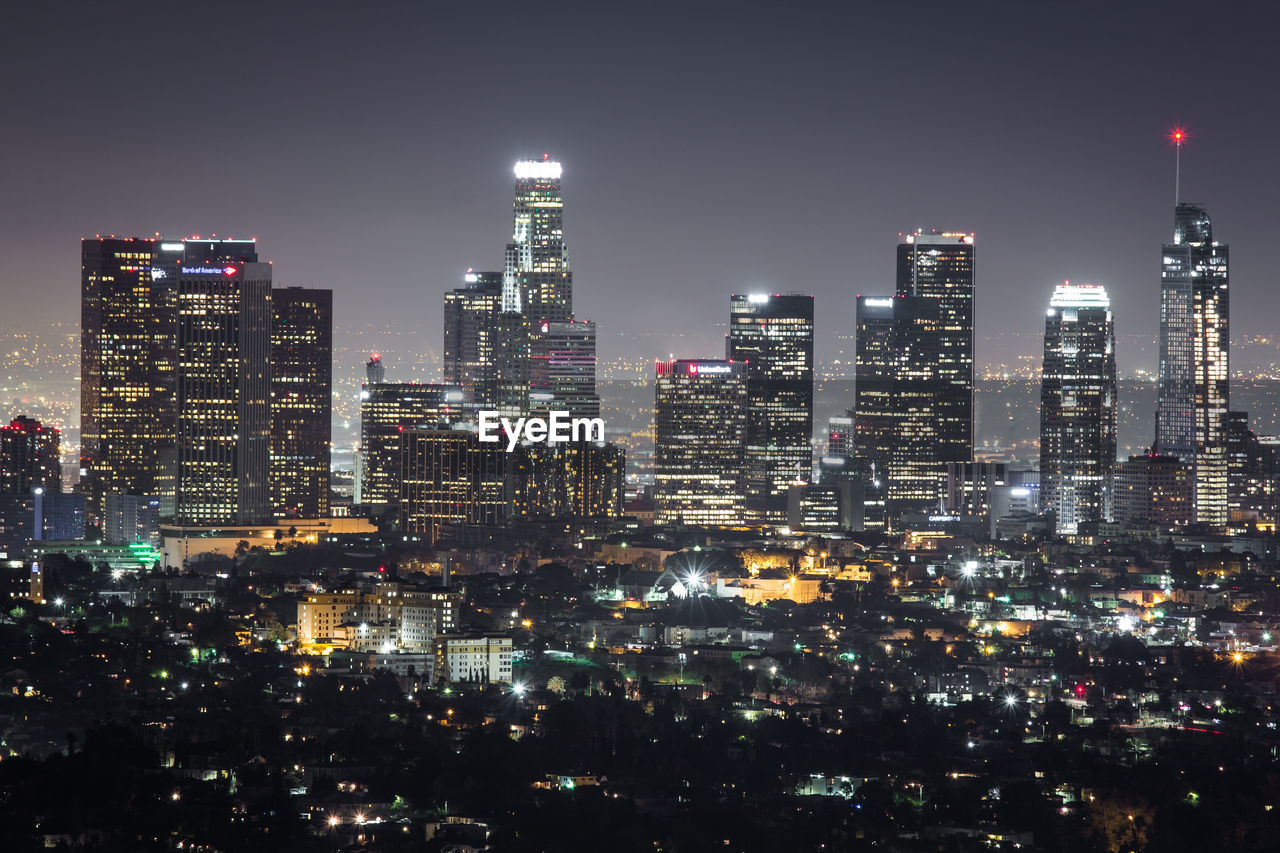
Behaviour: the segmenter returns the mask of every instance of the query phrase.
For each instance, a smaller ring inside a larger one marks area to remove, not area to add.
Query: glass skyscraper
[[[672,360],[657,362],[655,389],[655,523],[714,527],[739,526],[744,522],[746,503],[744,476],[748,400],[746,363],[723,360]]]
[[[272,290],[271,365],[271,447],[270,470],[272,511],[278,517],[320,518],[329,515],[329,480],[331,453],[332,290],[291,287]]]
[[[1112,478],[1116,460],[1117,438],[1117,392],[1114,329],[1109,297],[1102,285],[1065,283],[1055,287],[1046,316],[1041,402],[1040,459],[1041,500],[1045,511],[1055,514],[1057,534],[1075,534],[1081,524],[1110,519]]]
[[[476,409],[495,409],[498,399],[498,375],[499,327],[497,321],[502,309],[503,273],[468,271],[464,276],[464,286],[445,293],[443,351],[444,383],[462,388],[468,405]]]
[[[271,363],[271,265],[259,262],[254,240],[210,240],[186,239],[184,257],[178,272],[177,309],[177,492],[175,522],[185,525],[258,524],[272,516],[269,487]]]
[[[866,481],[866,494],[875,495],[883,488],[883,518],[869,513],[863,523],[870,528],[893,526],[901,514],[922,511],[939,505],[948,459],[944,458],[940,433],[945,426],[938,412],[955,386],[940,376],[941,299],[930,296],[866,297],[859,295],[856,302],[855,404],[849,415],[853,421],[853,456]]]
[[[361,503],[369,506],[376,515],[398,504],[401,491],[401,433],[409,429],[426,429],[447,428],[458,419],[464,408],[462,390],[455,385],[380,382],[366,386],[362,391],[361,414],[361,452],[362,458]]]
[[[105,494],[153,496],[160,500],[162,515],[173,515],[176,483],[176,459],[177,277],[185,246],[181,241],[98,237],[82,240],[81,391],[81,487],[85,493],[89,518],[97,520],[102,516]]]
[[[1158,454],[1179,457],[1193,468],[1194,522],[1217,528],[1224,527],[1228,520],[1229,294],[1228,245],[1214,242],[1210,217],[1202,207],[1181,202],[1176,206],[1174,243],[1164,245],[1162,255],[1160,310],[1160,357],[1155,450]]]
[[[943,382],[936,404],[937,429],[936,434],[939,462],[967,462],[973,459],[974,384],[975,236],[970,233],[917,232],[902,236],[897,255],[897,296],[933,297],[939,300],[939,328],[936,355],[937,378]]]
[[[800,480],[809,482],[812,466],[814,300],[811,295],[789,294],[735,294],[731,296],[730,323],[726,354],[730,360],[747,362],[748,400],[746,466],[750,510],[768,522],[785,523],[787,514],[788,487]]]
[[[523,314],[531,323],[543,321],[562,322],[573,318],[572,279],[563,233],[563,203],[560,183],[562,168],[560,162],[544,159],[517,162],[514,169],[516,179],[512,241],[507,245],[503,287],[503,311]]]
[[[555,411],[567,411],[573,417],[599,417],[600,403],[596,390],[596,327],[594,322],[567,321],[563,322],[542,322],[534,325],[529,334],[529,410],[537,415]]]

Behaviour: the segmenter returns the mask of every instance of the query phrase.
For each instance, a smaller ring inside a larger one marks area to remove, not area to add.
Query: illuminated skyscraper
[[[498,393],[499,316],[502,309],[502,272],[468,272],[464,275],[464,286],[445,293],[443,355],[444,383],[462,388],[468,405],[476,409],[493,409],[497,407]]]
[[[938,438],[943,426],[938,410],[956,386],[940,376],[938,348],[941,344],[940,298],[924,296],[866,297],[859,295],[856,302],[855,404],[849,415],[853,420],[853,457],[865,480],[864,494],[878,502],[883,487],[883,516],[878,518],[870,507],[863,520],[866,529],[895,525],[901,514],[926,510],[939,505],[948,460],[943,452],[948,448]]]
[[[1163,246],[1161,282],[1161,318],[1159,383],[1156,419],[1156,454],[1176,456],[1193,465],[1194,522],[1220,528],[1228,521],[1228,495],[1229,299],[1228,245],[1214,242],[1209,214],[1197,205],[1180,203],[1176,206],[1174,242]]]
[[[271,365],[271,452],[270,467],[272,512],[277,517],[319,518],[329,515],[329,475],[331,452],[332,291],[292,287],[272,290]]]
[[[897,255],[897,296],[933,297],[939,299],[939,329],[936,356],[937,378],[943,382],[936,404],[937,427],[935,437],[941,462],[967,462],[973,459],[973,422],[975,271],[974,234],[918,232],[902,236]]]
[[[400,490],[396,502],[399,508],[401,528],[406,535],[420,537],[430,544],[436,541],[444,524],[495,525],[506,520],[507,512],[504,478],[507,454],[501,444],[481,443],[475,431],[440,429],[406,429],[400,432],[398,458],[402,466],[396,479]]]
[[[361,409],[361,439],[353,458],[353,503],[358,506],[364,504],[364,485],[367,453],[363,443],[365,434],[363,423],[365,403],[370,397],[369,387],[384,382],[386,369],[378,352],[373,352],[365,365],[366,382],[362,384],[360,393]]]
[[[81,418],[81,487],[86,495],[88,516],[100,519],[106,493],[158,497],[163,515],[173,515],[176,483],[176,433],[177,277],[184,250],[183,242],[130,238],[96,238],[82,240]]]
[[[398,505],[401,489],[401,433],[409,429],[434,429],[449,426],[459,418],[464,409],[462,390],[456,386],[412,383],[381,383],[367,386],[362,394],[361,413],[361,430],[362,478],[361,501],[376,514]]]
[[[507,245],[503,287],[503,311],[523,314],[530,323],[545,321],[562,322],[572,319],[572,278],[563,236],[563,204],[560,181],[562,172],[561,163],[545,159],[516,162],[514,172],[516,177],[512,241]]]
[[[596,327],[594,322],[569,321],[565,322],[542,322],[534,325],[529,334],[529,411],[542,415],[555,410],[569,412],[572,417],[599,417],[600,402],[596,390]]]
[[[772,523],[785,523],[788,511],[787,498],[789,487],[799,481],[809,481],[812,468],[814,298],[810,295],[787,294],[732,295],[727,355],[730,360],[747,362],[748,396],[746,471],[750,509]]]
[[[1055,514],[1057,534],[1075,534],[1080,524],[1111,518],[1111,491],[1117,444],[1117,390],[1113,318],[1106,289],[1097,285],[1064,283],[1055,288],[1046,317],[1041,403],[1040,480],[1043,508]]]
[[[746,364],[737,361],[675,359],[658,363],[655,387],[655,521],[660,524],[684,524],[698,526],[736,526],[744,523],[746,506],[744,481],[748,398]]]
[[[577,441],[556,444],[528,443],[519,445],[507,457],[506,485],[510,514],[512,518],[615,518],[622,515],[624,499],[625,453],[612,443]]]
[[[269,469],[270,441],[271,265],[258,262],[255,241],[188,239],[178,276],[177,489],[175,521],[185,525],[256,524],[270,518]]]
[[[26,495],[37,489],[52,494],[61,493],[60,430],[44,426],[40,421],[20,415],[8,425],[0,428],[0,492]]]

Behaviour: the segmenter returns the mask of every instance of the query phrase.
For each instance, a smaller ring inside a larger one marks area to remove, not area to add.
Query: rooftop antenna
[[[1175,127],[1171,133],[1170,138],[1174,143],[1176,148],[1175,163],[1175,207],[1180,203],[1180,157],[1183,144],[1186,137],[1186,133],[1184,129],[1180,127]]]

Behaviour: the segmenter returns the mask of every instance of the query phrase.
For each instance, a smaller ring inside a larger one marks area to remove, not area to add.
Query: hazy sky
[[[812,292],[818,301],[819,357],[831,357],[835,333],[850,330],[854,294],[890,291],[897,233],[918,227],[977,232],[979,363],[1032,348],[1052,286],[1063,279],[1104,283],[1113,296],[1119,334],[1156,335],[1159,246],[1171,234],[1174,154],[1165,134],[1177,122],[1192,135],[1183,157],[1183,198],[1205,204],[1232,253],[1232,323],[1235,336],[1273,331],[1280,305],[1274,279],[1277,221],[1280,55],[1271,44],[1280,16],[1274,3],[917,2],[655,3],[200,2],[7,4],[0,27],[0,74],[5,112],[0,144],[0,326],[78,322],[80,236],[98,233],[256,236],[280,283],[333,288],[339,323],[427,327],[438,340],[441,296],[468,268],[498,268],[510,229],[513,160],[549,152],[564,162],[565,219],[579,315],[601,324],[601,357],[716,354],[731,292],[747,289]],[[1152,356],[1124,343],[1121,370]]]

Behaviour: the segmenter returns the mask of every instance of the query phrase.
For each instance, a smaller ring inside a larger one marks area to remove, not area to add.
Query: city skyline
[[[972,230],[984,247],[978,266],[977,365],[1004,359],[1001,330],[1038,328],[1033,293],[1065,278],[1104,283],[1133,331],[1155,337],[1158,273],[1146,247],[1169,239],[1162,215],[1173,195],[1173,150],[1164,136],[1177,123],[1188,127],[1181,197],[1205,204],[1237,245],[1263,245],[1267,228],[1267,187],[1276,167],[1264,152],[1275,118],[1252,111],[1244,122],[1212,96],[1235,99],[1257,75],[1248,58],[1230,63],[1225,39],[1205,38],[1196,68],[1156,61],[1162,44],[1178,44],[1176,8],[1167,18],[1092,6],[1093,16],[1050,10],[1036,22],[986,7],[949,21],[963,45],[992,47],[992,57],[965,64],[923,116],[905,119],[892,112],[904,91],[921,90],[957,49],[931,24],[902,59],[875,43],[899,21],[890,8],[869,8],[852,37],[861,50],[836,51],[832,39],[845,13],[812,13],[781,21],[750,6],[727,24],[746,44],[764,46],[773,25],[815,36],[810,63],[789,63],[790,52],[767,53],[758,69],[712,48],[727,69],[684,91],[672,85],[676,75],[707,63],[696,36],[721,23],[700,10],[681,18],[680,35],[659,39],[670,56],[653,81],[638,74],[640,42],[669,23],[661,12],[638,19],[635,33],[584,41],[584,57],[552,56],[551,79],[566,79],[554,117],[490,117],[485,142],[466,146],[423,136],[417,111],[400,111],[359,135],[330,121],[334,102],[368,115],[454,61],[462,47],[449,37],[481,26],[467,11],[370,11],[349,25],[359,32],[376,26],[390,43],[373,61],[359,49],[297,92],[272,78],[258,83],[263,108],[287,110],[290,128],[240,142],[218,132],[179,155],[160,139],[100,140],[58,175],[57,193],[37,192],[31,176],[48,173],[71,137],[56,119],[16,142],[18,163],[4,235],[35,250],[0,252],[0,281],[37,283],[30,323],[74,317],[73,271],[50,259],[54,242],[95,233],[149,234],[159,229],[270,238],[280,284],[335,289],[335,318],[373,322],[379,305],[397,304],[427,328],[440,328],[440,297],[466,268],[499,269],[503,257],[489,236],[504,229],[505,165],[547,152],[564,163],[575,271],[583,283],[577,314],[600,323],[599,359],[667,357],[671,343],[646,347],[633,339],[644,329],[662,328],[691,342],[678,356],[706,352],[722,333],[718,308],[726,293],[804,289],[829,308],[816,331],[817,363],[832,361],[838,331],[853,326],[852,294],[884,292],[895,275],[887,249],[897,233],[930,227]],[[504,81],[511,44],[533,12],[514,11],[493,28],[495,67],[450,87],[436,84],[420,99],[435,117],[480,127],[472,102],[485,102]],[[97,54],[88,34],[94,25],[126,46],[141,38],[161,58],[177,49],[159,35],[178,18],[125,30],[95,9],[66,29],[48,50]],[[656,116],[652,128],[598,115],[598,83],[584,83],[578,66],[610,47],[623,51],[610,111],[647,110]],[[335,22],[322,12],[299,22],[265,9],[250,40],[280,39],[285,53],[324,39]],[[781,176],[769,196],[786,221],[775,230],[751,213],[754,189],[740,178],[762,159]],[[1258,253],[1236,258],[1237,305],[1264,305],[1265,259]],[[86,84],[74,71],[56,68],[34,91],[20,94],[19,112]],[[312,250],[317,233],[336,229],[350,235],[349,251],[330,258]],[[1096,39],[1090,60],[1066,75],[1068,47],[1086,28]],[[225,185],[233,174],[252,184],[253,206],[197,187]],[[151,81],[161,102],[207,81],[197,70],[188,79]],[[139,81],[144,69],[114,66],[100,85],[111,93]],[[393,23],[409,34],[430,23],[434,51],[412,53]],[[297,133],[311,141],[291,163],[273,155]],[[1236,323],[1239,336],[1269,332],[1260,311]],[[1020,104],[1017,121],[979,122],[1009,100]],[[191,191],[157,191],[181,163]],[[1034,74],[1005,76],[1002,61],[1030,61]],[[1136,344],[1119,341],[1121,372],[1137,361]],[[664,320],[654,292],[688,307]],[[723,97],[728,81],[751,94],[741,106]],[[770,119],[742,134],[748,108]],[[24,23],[41,33],[42,13],[23,9]],[[108,116],[93,98],[83,107],[89,120]],[[1038,55],[1024,57],[1020,37],[1037,40]],[[1125,87],[1105,85],[1123,60]],[[370,78],[389,81],[363,103]],[[1046,82],[1056,84],[1053,97],[1031,97]],[[26,44],[4,62],[30,60]],[[574,37],[599,18],[572,22]],[[679,130],[678,149],[660,141]],[[627,190],[643,174],[645,193]],[[202,21],[216,37],[224,23]]]

